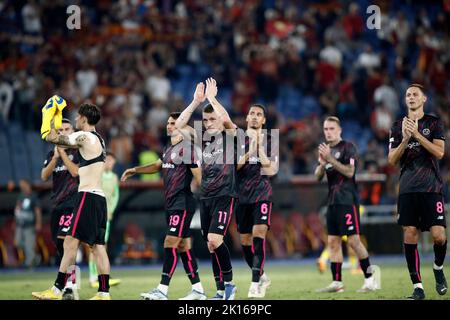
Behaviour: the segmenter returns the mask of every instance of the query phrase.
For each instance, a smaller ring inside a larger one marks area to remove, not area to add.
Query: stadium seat
[[[28,155],[28,151],[25,143],[25,139],[23,131],[18,123],[12,122],[8,126],[7,130],[11,153],[12,165],[14,176],[14,180],[17,182],[22,179],[31,180],[31,174],[30,163]]]
[[[138,225],[134,223],[130,223],[126,225],[124,233],[124,242],[122,251],[121,256],[125,263],[129,263],[134,261],[139,263],[143,260],[154,259],[158,259],[158,254],[153,249],[152,243],[145,238],[145,234],[142,228]]]
[[[271,253],[272,256],[276,258],[286,258],[286,219],[282,214],[273,212],[271,215],[271,224],[270,229],[267,235],[267,240],[268,244],[267,248]]]
[[[306,215],[305,220],[307,227],[308,231],[307,232],[307,236],[311,244],[311,249],[314,251],[321,251],[324,247],[327,241],[327,236],[326,229],[318,213],[314,212],[311,212]]]
[[[37,132],[27,131],[25,137],[27,143],[29,154],[29,159],[31,174],[32,181],[36,182],[41,180],[41,171],[42,167],[46,154],[44,154],[44,143]]]
[[[2,155],[0,158],[0,185],[6,185],[9,181],[13,180],[12,170],[11,157],[10,159],[11,152],[9,148],[9,147],[6,135],[2,132],[0,132],[0,154]]]
[[[52,240],[50,224],[48,223],[43,225],[41,231],[37,233],[36,238],[38,254],[40,257],[40,265],[52,265],[55,260],[57,253],[56,247]]]
[[[16,249],[15,242],[15,223],[13,218],[9,218],[3,225],[0,225],[0,244],[1,262],[0,266],[5,267],[17,267],[21,265],[23,261],[23,253]]]
[[[287,246],[287,251],[288,255],[292,255],[300,253],[302,256],[306,254],[309,248],[308,239],[306,236],[306,228],[307,228],[304,217],[300,212],[294,212],[289,215],[287,223],[287,231],[288,235]]]

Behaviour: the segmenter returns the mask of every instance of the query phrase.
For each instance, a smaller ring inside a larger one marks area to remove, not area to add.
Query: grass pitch
[[[331,282],[331,275],[329,271],[321,275],[317,270],[313,260],[289,261],[267,261],[265,269],[272,281],[272,285],[267,291],[265,299],[276,300],[333,300],[337,299],[350,300],[362,300],[385,299],[392,300],[403,299],[413,291],[406,265],[399,260],[395,262],[378,261],[373,258],[373,263],[381,267],[381,290],[370,293],[359,293],[355,292],[363,285],[363,274],[353,275],[349,270],[343,269],[343,280],[346,287],[344,293],[315,293],[316,289],[324,287]],[[0,300],[27,300],[32,299],[31,292],[45,290],[51,286],[55,278],[57,268],[34,271],[22,271],[0,270]],[[111,288],[112,299],[134,300],[139,299],[140,293],[145,292],[157,286],[160,279],[161,265],[145,267],[112,267],[112,277],[122,279],[122,284]],[[234,281],[238,289],[236,299],[246,299],[251,277],[250,269],[240,261],[233,262]],[[450,293],[444,296],[439,296],[436,292],[431,259],[424,259],[422,265],[422,278],[427,299],[440,300],[450,300]],[[191,287],[180,262],[169,287],[169,299],[177,299],[187,294]],[[210,265],[207,261],[202,261],[199,267],[201,281],[208,297],[213,296],[215,292],[215,286]],[[86,267],[82,267],[82,284],[80,292],[80,299],[88,299],[94,295],[97,289],[91,289],[88,283],[88,272]]]

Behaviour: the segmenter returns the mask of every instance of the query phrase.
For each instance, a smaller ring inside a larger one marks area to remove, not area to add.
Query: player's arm
[[[69,158],[66,152],[63,148],[59,148],[58,146],[58,151],[63,162],[67,168],[73,178],[78,177],[78,174],[79,166],[69,159]]]
[[[325,174],[325,168],[326,162],[324,158],[322,156],[319,149],[318,163],[319,162],[318,166],[316,168],[314,173],[319,182],[320,181],[322,180]]]
[[[273,176],[277,174],[279,169],[279,165],[278,156],[275,156],[273,160],[268,157],[262,143],[258,143],[258,154],[262,168],[261,169],[263,174],[270,176]]]
[[[49,161],[48,159],[45,161],[43,169],[41,171],[41,178],[43,181],[47,181],[52,174],[53,171],[56,166],[58,158],[60,157],[59,153],[56,146],[55,145],[54,152],[54,153],[51,159]]]
[[[352,178],[355,173],[355,166],[351,164],[345,165],[343,164],[333,157],[331,157],[328,162],[328,163],[332,164],[335,169],[339,172],[345,176],[349,178]]]
[[[201,182],[202,176],[201,169],[200,167],[192,168],[194,167],[190,168],[190,169],[193,175],[195,181],[198,186],[202,185],[201,184]]]
[[[314,173],[316,177],[319,180],[317,181],[321,181],[323,179],[325,172],[325,167],[323,165],[319,164],[316,168]]]
[[[406,121],[404,117],[402,124],[402,132],[401,136],[397,133],[397,129],[393,128],[391,131],[389,143],[388,163],[392,165],[396,165],[399,161],[403,155],[405,151],[409,141],[411,137],[411,132],[408,130],[406,130]]]
[[[257,154],[257,147],[256,132],[253,130],[248,129],[250,130],[247,130],[247,135],[248,135],[250,139],[249,144],[249,151],[247,152],[238,159],[237,168],[237,170],[240,170],[249,160],[252,156],[256,156]],[[243,148],[244,150],[244,145]]]
[[[130,177],[137,173],[142,174],[150,174],[158,172],[162,169],[162,163],[161,159],[158,159],[158,160],[152,163],[146,165],[134,167],[125,170],[121,177],[121,181],[125,181]]]
[[[51,128],[50,132],[46,137],[46,141],[60,146],[64,146],[72,148],[78,148],[82,147],[87,139],[87,133],[82,131],[76,132],[73,133],[67,136],[65,135],[60,135],[56,132],[54,128]]]
[[[410,131],[412,135],[423,147],[435,157],[439,160],[443,158],[445,151],[445,143],[443,139],[435,139],[431,142],[421,134],[418,130],[418,120],[407,119],[406,129]]]
[[[193,99],[191,103],[183,111],[175,122],[175,126],[184,136],[187,133],[192,136],[194,131],[193,127],[188,126],[189,121],[193,113],[196,109],[205,99],[205,92],[204,94],[205,87],[202,82],[197,84]]]
[[[206,81],[206,88],[205,93],[206,97],[219,117],[223,122],[225,129],[237,129],[237,127],[232,121],[227,111],[226,110],[220,103],[216,98],[217,92],[217,88],[216,81],[212,78],[208,78]]]
[[[327,144],[323,143],[319,146],[319,154],[326,162],[331,164],[338,172],[345,176],[349,178],[353,177],[355,173],[355,165],[351,163],[349,164],[344,164],[339,161],[331,155],[330,148]]]

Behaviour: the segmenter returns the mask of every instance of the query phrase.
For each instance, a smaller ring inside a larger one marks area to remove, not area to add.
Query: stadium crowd
[[[49,96],[56,93],[67,99],[69,106],[77,106],[87,98],[101,106],[105,118],[99,130],[118,159],[117,171],[155,157],[167,139],[164,128],[169,112],[183,109],[190,101],[196,83],[213,74],[219,85],[219,99],[228,109],[234,121],[244,127],[246,110],[252,102],[264,103],[269,109],[268,128],[280,128],[280,171],[276,179],[285,181],[294,175],[312,173],[317,162],[317,144],[323,140],[321,127],[322,119],[330,114],[340,117],[343,123],[344,138],[356,143],[360,151],[359,172],[387,173],[394,183],[396,170],[387,164],[388,138],[392,122],[406,113],[403,97],[407,84],[414,82],[426,85],[429,100],[426,105],[426,112],[435,114],[443,119],[450,138],[449,91],[450,39],[450,1],[434,4],[397,1],[374,1],[381,9],[381,29],[369,30],[366,25],[368,1],[323,1],[235,0],[225,1],[203,0],[163,0],[78,1],[81,11],[81,30],[69,30],[66,26],[68,0],[27,1],[3,1],[0,7],[0,106],[2,128],[12,121],[19,122],[24,130],[39,131],[41,108]],[[441,163],[443,174],[450,181],[450,143]],[[392,184],[386,197],[391,199],[396,189]]]

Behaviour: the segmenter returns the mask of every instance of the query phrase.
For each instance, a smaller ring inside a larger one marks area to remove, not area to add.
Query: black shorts
[[[57,238],[65,237],[71,220],[73,216],[74,207],[76,202],[77,196],[76,192],[74,195],[63,202],[59,204],[54,207],[51,213],[51,219],[50,223],[52,240],[56,243]]]
[[[442,194],[434,193],[408,193],[399,195],[397,207],[398,211],[398,224],[402,226],[414,226],[422,231],[428,231],[433,226],[441,226],[446,227],[445,210],[445,202]]]
[[[330,206],[329,204],[326,218],[327,224],[328,235],[340,236],[347,235],[351,235],[360,234],[360,222],[359,205],[345,205],[335,204]]]
[[[252,233],[253,226],[260,224],[267,225],[270,229],[270,220],[271,216],[272,202],[268,201],[261,201],[257,203],[245,204],[239,203],[236,209],[236,219],[238,232],[242,234],[248,234]]]
[[[202,235],[206,241],[208,233],[219,234],[225,236],[233,214],[237,199],[230,196],[222,196],[218,197],[200,200],[200,207],[201,223]]]
[[[168,227],[167,231],[167,235],[173,236],[181,238],[187,238],[191,236],[191,231],[190,226],[195,210],[191,209],[184,210],[172,210],[166,212],[166,220]]]
[[[105,238],[107,219],[107,213],[106,198],[100,195],[89,192],[79,192],[77,201],[73,211],[74,214],[70,221],[69,229],[68,229],[67,234],[91,246],[95,244],[104,245],[105,243]]]

